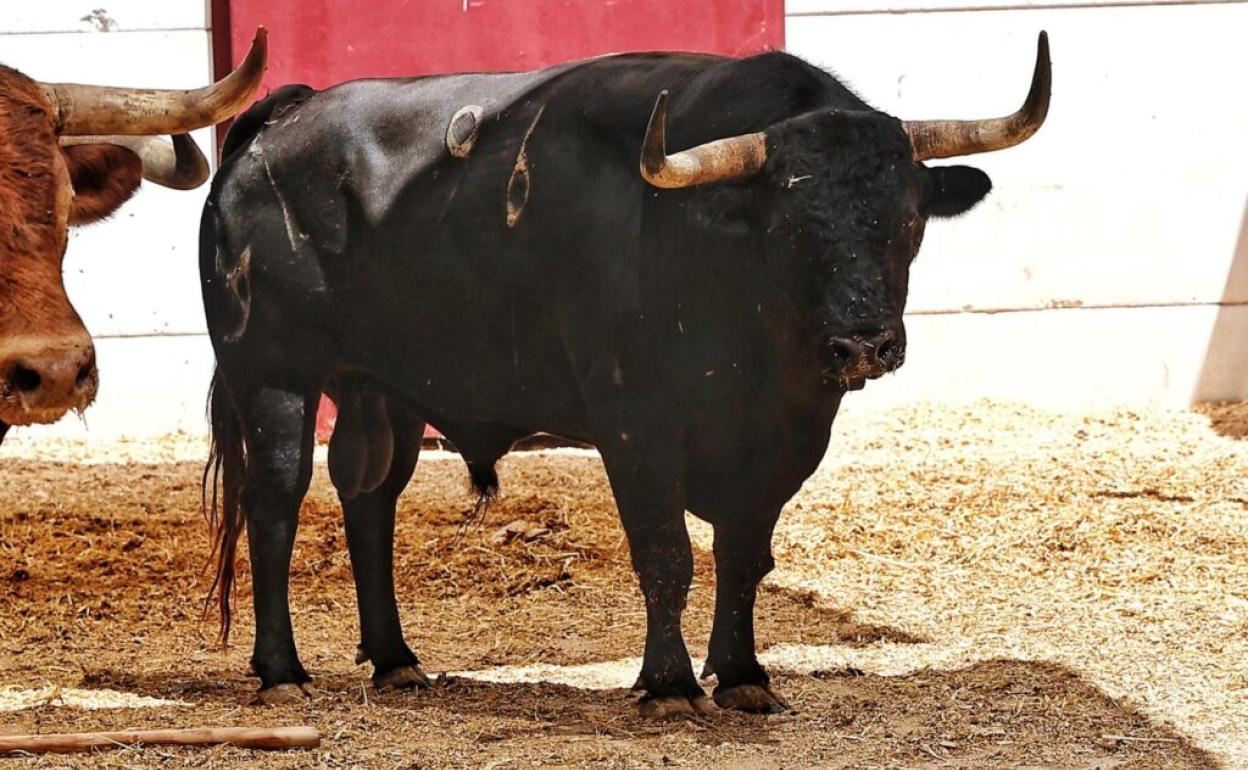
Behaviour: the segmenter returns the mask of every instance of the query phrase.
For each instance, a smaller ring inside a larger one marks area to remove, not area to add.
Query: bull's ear
[[[71,225],[86,224],[100,220],[110,215],[135,193],[143,177],[143,165],[138,155],[126,148],[105,144],[85,144],[62,147],[74,193],[69,219]]]
[[[930,193],[927,203],[927,216],[937,218],[958,216],[965,213],[982,201],[991,190],[992,184],[987,174],[979,169],[967,166],[929,167]]]

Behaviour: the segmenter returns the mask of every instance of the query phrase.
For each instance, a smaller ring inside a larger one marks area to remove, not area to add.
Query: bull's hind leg
[[[251,569],[253,575],[256,630],[252,667],[261,680],[260,701],[270,704],[290,702],[312,693],[305,684],[311,680],[298,658],[290,616],[288,590],[289,567],[298,521],[299,507],[310,483],[316,399],[312,395],[269,387],[259,387],[249,393],[240,394],[239,403],[248,454],[241,500],[246,517]]]
[[[429,682],[420,668],[418,659],[404,641],[396,599],[393,576],[393,543],[397,499],[411,478],[417,463],[425,422],[392,397],[384,408],[389,416],[392,440],[392,452],[387,474],[377,487],[349,497],[339,488],[344,511],[347,537],[356,588],[361,628],[361,641],[357,662],[371,661],[374,667],[373,682],[378,689],[401,687],[427,687]]]
[[[713,700],[721,707],[753,712],[774,713],[788,710],[788,704],[770,689],[769,677],[756,658],[754,630],[754,609],[758,583],[775,566],[770,547],[773,528],[778,517],[778,511],[743,525],[717,524],[714,529],[714,553],[717,582],[715,616],[704,677],[714,673],[718,681]]]

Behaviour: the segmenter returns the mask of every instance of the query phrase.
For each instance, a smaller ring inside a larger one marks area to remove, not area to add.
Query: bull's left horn
[[[41,84],[45,95],[54,107],[58,132],[63,135],[93,135],[112,134],[135,135],[166,135],[183,134],[195,129],[217,124],[235,115],[247,105],[260,85],[267,62],[267,30],[261,26],[257,32],[251,48],[240,66],[227,76],[213,85],[194,90],[135,89],[73,84]]]
[[[115,135],[107,136],[61,137],[60,145],[107,144],[122,146],[136,153],[142,161],[144,178],[162,186],[180,190],[189,190],[201,186],[209,176],[208,162],[190,135],[181,134],[172,136],[172,144],[159,137],[142,137]]]
[[[673,189],[749,177],[756,173],[766,161],[766,139],[764,133],[758,132],[715,140],[672,155],[667,155],[665,132],[668,111],[669,93],[665,90],[659,94],[647,128],[640,161],[641,176],[654,187]]]
[[[1022,107],[1011,115],[1001,118],[971,121],[937,120],[904,122],[904,127],[911,140],[916,161],[954,157],[998,150],[1014,146],[1030,138],[1043,124],[1049,108],[1051,85],[1051,66],[1047,33],[1041,31],[1038,41],[1037,57],[1030,91]]]

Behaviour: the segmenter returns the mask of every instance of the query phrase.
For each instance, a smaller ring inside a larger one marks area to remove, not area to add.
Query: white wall
[[[1156,405],[1180,408],[1196,400],[1243,399],[1248,393],[1248,113],[1248,5],[1241,3],[948,0],[788,0],[788,50],[835,70],[874,106],[903,118],[985,118],[1014,110],[1026,94],[1039,29],[1050,32],[1055,75],[1049,120],[1033,140],[1019,148],[960,161],[981,166],[994,178],[995,191],[981,208],[952,223],[932,223],[912,277],[908,324],[911,341],[904,369],[847,401],[850,408],[873,408],[916,398],[956,400],[998,396],[1069,409]]]
[[[1030,144],[970,160],[991,173],[997,189],[982,207],[959,221],[932,224],[911,281],[908,363],[899,373],[848,397],[847,409],[874,409],[913,399],[1011,398],[1062,409],[1155,405],[1181,407],[1195,400],[1244,398],[1248,391],[1248,179],[1248,58],[1243,55],[1248,12],[1246,3],[989,0],[788,0],[787,39],[791,51],[835,70],[875,106],[902,117],[982,117],[1009,112],[1022,100],[1030,74],[1037,31],[1050,31],[1054,63],[1053,105],[1048,123]],[[195,232],[206,188],[187,193],[147,187],[111,221],[74,233],[65,266],[69,293],[98,341],[102,383],[98,403],[86,414],[91,438],[204,431],[203,401],[212,364],[198,293]],[[19,5],[0,16],[0,60],[39,79],[165,87],[199,86],[212,78],[207,0],[47,0]],[[77,436],[88,428],[68,420],[48,432]]]
[[[207,187],[183,193],[148,184],[109,221],[72,231],[64,268],[69,296],[96,339],[101,381],[99,397],[82,422],[70,419],[52,428],[37,430],[62,435],[148,435],[182,431],[204,433],[204,401],[213,358],[206,336],[199,290],[196,234]],[[0,15],[0,61],[38,80],[149,87],[197,88],[212,81],[212,61],[208,0],[45,0],[35,3],[10,3]],[[212,131],[206,130],[194,134],[201,148],[211,157]]]

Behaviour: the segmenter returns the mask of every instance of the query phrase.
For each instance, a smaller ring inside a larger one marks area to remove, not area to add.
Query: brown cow
[[[192,91],[135,89],[39,83],[10,68],[0,66],[0,440],[10,425],[54,422],[70,410],[83,410],[95,397],[97,377],[92,339],[65,293],[61,272],[69,225],[92,223],[110,215],[135,192],[142,179],[180,190],[200,186],[208,176],[208,164],[186,132],[227,120],[248,104],[262,80],[267,56],[266,32],[262,27],[241,66],[215,85]],[[154,137],[158,135],[174,135],[172,145]]]

